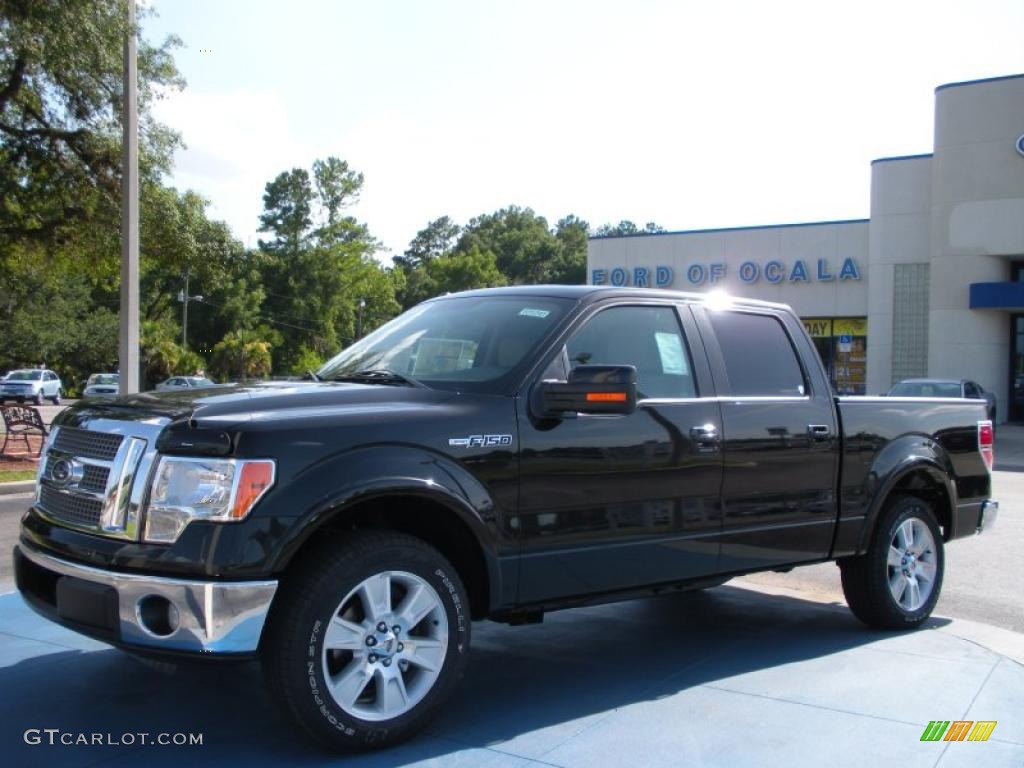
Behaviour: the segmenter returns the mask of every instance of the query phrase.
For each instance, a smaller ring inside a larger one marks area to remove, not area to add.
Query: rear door
[[[724,512],[721,559],[723,571],[747,570],[825,558],[829,554],[838,512],[836,492],[839,446],[833,394],[816,353],[799,323],[788,313],[767,308],[715,310],[695,307],[721,403],[725,460],[722,496]]]
[[[529,384],[541,379],[565,380],[571,367],[583,364],[635,365],[638,372],[638,407],[633,414],[608,416],[586,415],[538,422],[530,413],[528,397],[517,398],[521,447],[519,528],[522,544],[519,603],[530,603],[675,581],[716,572],[721,518],[719,499],[723,458],[717,440],[721,425],[707,362],[689,308],[666,301],[635,301],[591,307],[548,353],[544,369]]]

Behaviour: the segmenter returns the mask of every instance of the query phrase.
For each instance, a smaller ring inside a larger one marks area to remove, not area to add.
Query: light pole
[[[360,298],[358,304],[357,330],[356,339],[360,339],[362,335],[363,311],[366,305],[365,298]]]
[[[189,272],[186,272],[185,279],[185,285],[184,290],[179,290],[178,297],[178,301],[183,304],[183,319],[182,342],[182,347],[187,349],[187,329],[188,307],[189,301],[202,301],[203,295],[188,295]]]
[[[123,51],[122,157],[121,274],[119,317],[119,393],[124,394],[139,392],[139,237],[138,192],[137,66],[135,16],[135,0],[127,0],[128,28]]]

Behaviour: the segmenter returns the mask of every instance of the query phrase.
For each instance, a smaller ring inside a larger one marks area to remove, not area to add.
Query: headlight
[[[144,540],[155,543],[174,543],[191,520],[204,520],[227,522],[243,520],[261,497],[273,484],[275,476],[275,461],[265,459],[257,460],[162,457],[155,473],[146,509]]]

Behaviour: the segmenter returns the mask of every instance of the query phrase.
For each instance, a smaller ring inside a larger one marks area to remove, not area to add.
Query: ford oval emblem
[[[49,472],[50,477],[56,484],[65,485],[71,480],[73,469],[71,463],[65,459],[59,459],[51,464]]]

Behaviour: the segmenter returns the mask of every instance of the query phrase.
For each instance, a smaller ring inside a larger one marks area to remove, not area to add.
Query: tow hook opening
[[[179,625],[179,611],[167,598],[159,595],[151,594],[140,599],[137,604],[137,617],[140,625],[149,633],[158,637],[168,637],[176,631]]]

